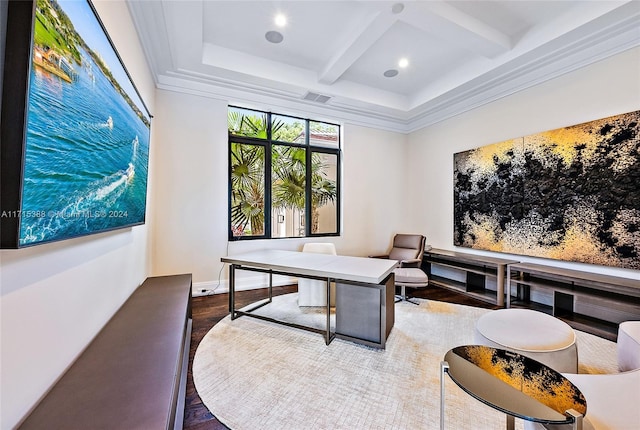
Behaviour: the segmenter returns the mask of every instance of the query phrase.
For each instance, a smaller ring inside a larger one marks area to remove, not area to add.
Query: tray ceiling
[[[640,45],[640,1],[412,1],[398,2],[376,1],[141,1],[129,0],[128,4],[158,87],[221,98],[236,103],[286,110],[299,110],[337,119],[405,132],[426,126],[567,72]],[[273,44],[265,36],[269,31],[281,33],[282,42]],[[323,95],[324,103],[305,99],[309,92]],[[274,21],[278,14],[285,15],[286,25],[279,27]],[[397,63],[404,58],[409,64],[403,68]]]

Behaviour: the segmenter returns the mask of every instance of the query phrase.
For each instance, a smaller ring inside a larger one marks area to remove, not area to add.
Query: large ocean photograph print
[[[145,219],[150,130],[150,116],[89,2],[83,1],[37,0],[35,16],[28,102],[24,169],[19,238],[20,246],[66,239],[143,223]]]

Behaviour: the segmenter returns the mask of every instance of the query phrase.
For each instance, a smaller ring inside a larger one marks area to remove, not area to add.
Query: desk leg
[[[514,416],[506,414],[506,430],[514,430],[515,428],[515,420]]]
[[[440,380],[441,389],[440,398],[440,430],[444,430],[445,426],[445,375],[448,371],[449,367],[448,363],[446,361],[442,361],[440,365],[441,369]]]
[[[271,272],[269,272],[269,279],[268,298],[268,302],[271,303],[272,301],[273,293],[272,295],[273,282],[272,277],[273,279],[273,273]]]
[[[505,265],[499,264],[497,266],[497,305],[504,308],[505,292],[505,281],[504,277],[505,271]],[[506,287],[507,295],[510,295],[510,288]]]
[[[231,264],[229,267],[229,310],[231,314],[231,318],[233,321],[236,317],[235,312],[235,264]]]
[[[326,285],[327,298],[326,305],[326,336],[325,341],[327,346],[331,342],[330,321],[330,310],[331,304],[330,306],[331,298],[331,278],[327,278]]]

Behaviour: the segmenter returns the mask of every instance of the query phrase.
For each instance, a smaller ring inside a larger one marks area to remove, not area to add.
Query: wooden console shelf
[[[564,320],[575,328],[615,341],[619,322],[640,319],[640,280],[611,276],[528,263],[519,263],[508,265],[507,282],[510,286],[507,298],[507,308],[512,305],[528,307],[547,312]]]
[[[149,278],[136,290],[23,422],[19,428],[24,429],[181,429],[183,424],[186,381],[191,332],[191,274]]]
[[[439,249],[431,249],[424,252],[423,269],[428,274],[430,284],[465,293],[475,298],[504,307],[504,295],[506,266],[517,261]],[[488,285],[493,284],[495,280],[495,290]]]
[[[609,339],[615,340],[619,323],[628,320],[640,320],[640,280],[591,273],[505,259],[439,249],[433,249],[424,252],[423,269],[429,276],[430,284],[464,293],[476,298],[496,305],[509,307],[514,306],[530,308],[548,313],[564,320],[574,328]]]

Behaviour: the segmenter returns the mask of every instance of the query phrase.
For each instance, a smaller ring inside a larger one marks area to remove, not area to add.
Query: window
[[[229,240],[259,238],[284,238],[338,235],[340,231],[340,185],[340,125],[230,106],[228,112],[229,156],[229,220]]]

